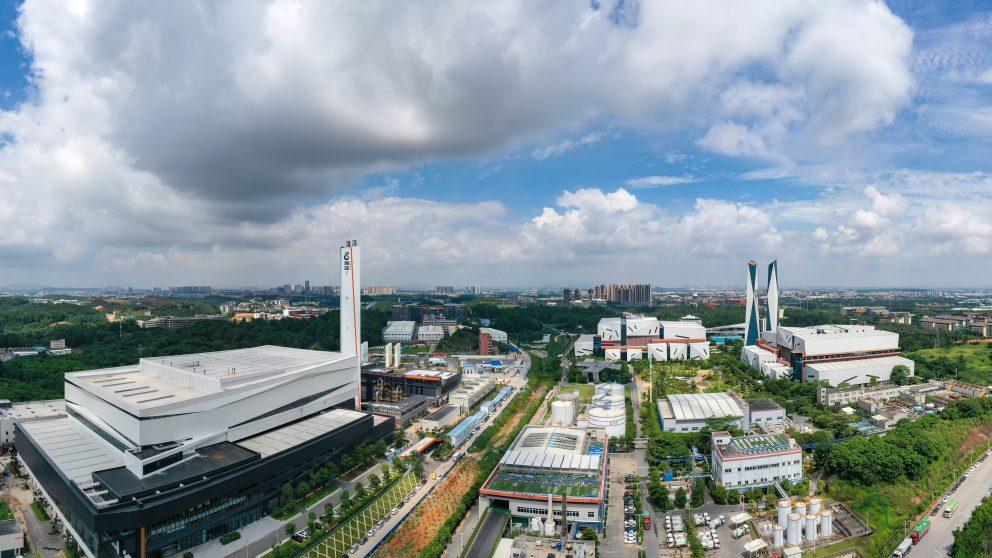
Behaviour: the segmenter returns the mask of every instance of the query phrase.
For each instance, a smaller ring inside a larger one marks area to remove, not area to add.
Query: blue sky
[[[748,6],[732,2],[667,3],[461,3],[442,13],[388,3],[256,2],[156,5],[80,1],[66,10],[58,1],[0,2],[0,134],[0,192],[9,203],[1,210],[0,255],[13,264],[0,271],[0,282],[69,285],[214,283],[222,286],[333,281],[332,261],[317,256],[345,238],[361,238],[366,247],[366,281],[399,285],[584,286],[603,281],[642,281],[671,286],[735,286],[746,258],[780,259],[784,286],[992,286],[992,179],[988,155],[992,130],[992,8],[986,2],[860,1],[821,3],[798,0]]]

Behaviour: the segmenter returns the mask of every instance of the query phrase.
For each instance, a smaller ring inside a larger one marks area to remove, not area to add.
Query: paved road
[[[932,524],[929,532],[912,551],[911,555],[931,557],[945,556],[953,543],[953,531],[961,527],[970,517],[973,510],[981,503],[981,499],[992,486],[992,458],[986,458],[950,497],[959,501],[959,508],[952,518],[945,518],[940,514],[931,518]]]
[[[490,509],[471,546],[466,554],[466,558],[487,558],[492,554],[497,542],[501,537],[508,518],[507,513],[504,513]]]

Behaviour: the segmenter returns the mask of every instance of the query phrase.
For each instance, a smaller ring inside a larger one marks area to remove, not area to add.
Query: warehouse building
[[[384,342],[412,342],[416,340],[416,322],[412,321],[388,321],[386,326],[383,330],[382,334]]]
[[[372,413],[393,418],[397,425],[402,425],[410,422],[425,415],[428,408],[428,401],[426,396],[420,395],[412,395],[395,402],[384,401],[363,403],[364,410]]]
[[[726,431],[711,433],[712,449],[711,463],[715,482],[729,489],[748,490],[752,488],[770,486],[780,481],[799,482],[803,477],[802,461],[803,455],[801,447],[792,439],[782,434],[733,437]]]
[[[560,532],[563,526],[573,533],[586,526],[599,530],[603,527],[607,471],[607,448],[605,443],[594,440],[582,429],[528,425],[523,429],[480,490],[480,506],[483,511],[491,507],[507,511],[514,523],[528,525],[535,519],[552,526],[552,532]]]
[[[461,387],[451,392],[448,399],[450,404],[458,408],[462,414],[467,413],[476,406],[491,392],[495,389],[496,385],[494,379],[490,376],[472,376],[471,379],[467,378],[463,381]]]
[[[452,405],[445,405],[424,418],[421,424],[425,430],[440,430],[456,423],[461,416],[459,409]]]
[[[662,429],[669,432],[696,432],[704,428],[708,420],[715,419],[724,419],[730,424],[739,428],[743,429],[745,425],[744,420],[745,414],[737,399],[726,393],[704,393],[700,394],[674,394],[665,399],[660,399],[657,404]]]
[[[446,434],[446,439],[453,447],[457,448],[464,444],[472,435],[484,422],[488,415],[485,411],[480,411],[469,416],[463,420]]]
[[[417,341],[423,343],[436,343],[441,341],[445,336],[445,331],[443,326],[439,325],[422,325],[417,328]]]

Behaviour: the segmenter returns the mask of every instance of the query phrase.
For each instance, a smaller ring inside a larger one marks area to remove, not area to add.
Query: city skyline
[[[320,284],[334,284],[331,252],[340,238],[364,238],[370,284],[526,286],[638,282],[674,286],[735,284],[742,260],[780,260],[784,285],[992,287],[992,183],[989,160],[992,63],[990,12],[979,2],[850,1],[826,5],[784,1],[757,9],[736,4],[721,10],[661,3],[581,2],[549,9],[516,2],[493,14],[486,4],[463,3],[435,18],[428,8],[385,4],[246,4],[242,9],[78,4],[62,19],[63,6],[39,1],[3,3],[0,21],[8,32],[0,42],[0,133],[0,223],[0,284],[68,285],[279,284],[287,268]],[[417,40],[395,29],[434,29]],[[354,45],[375,44],[358,65]],[[206,49],[217,54],[209,58],[188,55]]]

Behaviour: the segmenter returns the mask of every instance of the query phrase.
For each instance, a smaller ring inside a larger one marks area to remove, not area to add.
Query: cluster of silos
[[[817,537],[829,537],[833,535],[832,525],[833,513],[831,509],[822,510],[822,502],[817,498],[812,498],[808,503],[804,500],[799,500],[794,503],[786,499],[779,500],[777,508],[777,523],[773,528],[773,544],[777,547],[783,546],[783,542],[793,545],[799,545],[804,542],[813,543]]]
[[[625,389],[623,385],[615,383],[596,384],[591,403],[586,412],[589,427],[599,428],[604,430],[608,436],[624,436],[626,429]]]

